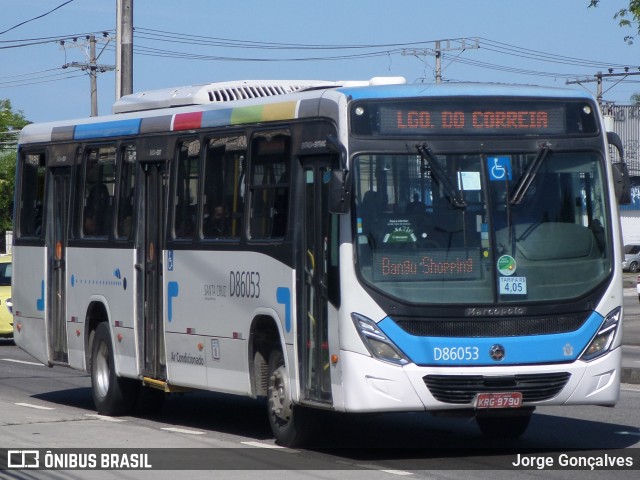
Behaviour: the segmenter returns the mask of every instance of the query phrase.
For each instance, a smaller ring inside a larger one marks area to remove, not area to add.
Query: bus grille
[[[400,318],[394,317],[394,321],[407,333],[418,336],[441,337],[471,337],[475,338],[490,337],[505,337],[543,335],[564,333],[574,331],[580,328],[589,317],[591,312],[582,312],[577,314],[537,317],[521,317],[470,319],[461,319],[451,320],[445,319],[431,320]]]
[[[571,375],[567,371],[557,373],[533,374],[523,374],[508,376],[454,375],[426,375],[423,379],[430,392],[438,401],[453,404],[471,404],[478,393],[505,392],[521,392],[523,396],[523,402],[537,402],[551,399],[561,391],[567,383]]]

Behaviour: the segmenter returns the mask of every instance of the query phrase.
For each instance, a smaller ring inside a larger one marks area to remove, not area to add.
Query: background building
[[[640,243],[640,105],[610,105],[605,107],[605,113],[608,118],[607,129],[616,132],[620,137],[623,143],[625,156],[631,179],[631,204],[620,206],[621,221],[624,244],[635,243]]]

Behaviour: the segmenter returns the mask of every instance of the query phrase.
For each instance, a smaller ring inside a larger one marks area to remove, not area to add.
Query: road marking
[[[400,470],[388,469],[384,469],[383,467],[369,464],[356,464],[357,467],[373,470],[394,475],[407,476],[414,475],[410,472]]]
[[[100,420],[104,421],[117,423],[121,422],[125,422],[128,420],[108,416],[96,414],[85,414],[85,416],[94,418]]]
[[[53,410],[56,408],[42,406],[30,404],[28,403],[15,403],[15,405],[31,408],[35,409],[46,410]]]
[[[205,432],[193,430],[179,428],[171,427],[164,427],[166,428],[161,428],[161,429],[169,432],[196,435],[203,435],[206,433]]]
[[[253,447],[268,449],[280,449],[285,452],[290,453],[298,453],[298,451],[296,450],[273,444],[264,443],[253,441],[247,441],[245,442],[240,442],[240,443],[248,446]]]
[[[18,363],[23,364],[37,366],[45,366],[41,363],[33,362],[6,358],[2,358],[1,360],[8,362]]]

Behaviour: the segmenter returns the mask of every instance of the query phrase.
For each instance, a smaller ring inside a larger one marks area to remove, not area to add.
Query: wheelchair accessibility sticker
[[[509,156],[496,156],[492,157],[488,157],[488,162],[489,176],[491,181],[503,181],[512,179],[512,174],[511,161]]]

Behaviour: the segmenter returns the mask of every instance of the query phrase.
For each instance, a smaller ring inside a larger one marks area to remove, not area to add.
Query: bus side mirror
[[[345,214],[349,212],[350,202],[349,172],[347,166],[347,152],[345,146],[339,141],[335,135],[327,135],[327,147],[331,150],[339,154],[339,166],[334,165],[331,175],[329,186],[329,212],[335,214]]]
[[[623,162],[613,164],[613,175],[615,194],[619,204],[624,205],[631,203],[630,180],[627,164]]]
[[[344,214],[348,213],[350,205],[350,199],[349,178],[348,171],[344,170],[332,170],[329,186],[329,212],[335,214]]]
[[[619,204],[631,204],[630,183],[630,179],[627,165],[624,159],[624,152],[622,142],[619,136],[614,132],[607,132],[607,139],[609,144],[614,146],[618,152],[620,158],[620,162],[612,164],[613,170],[613,175],[615,194]]]

